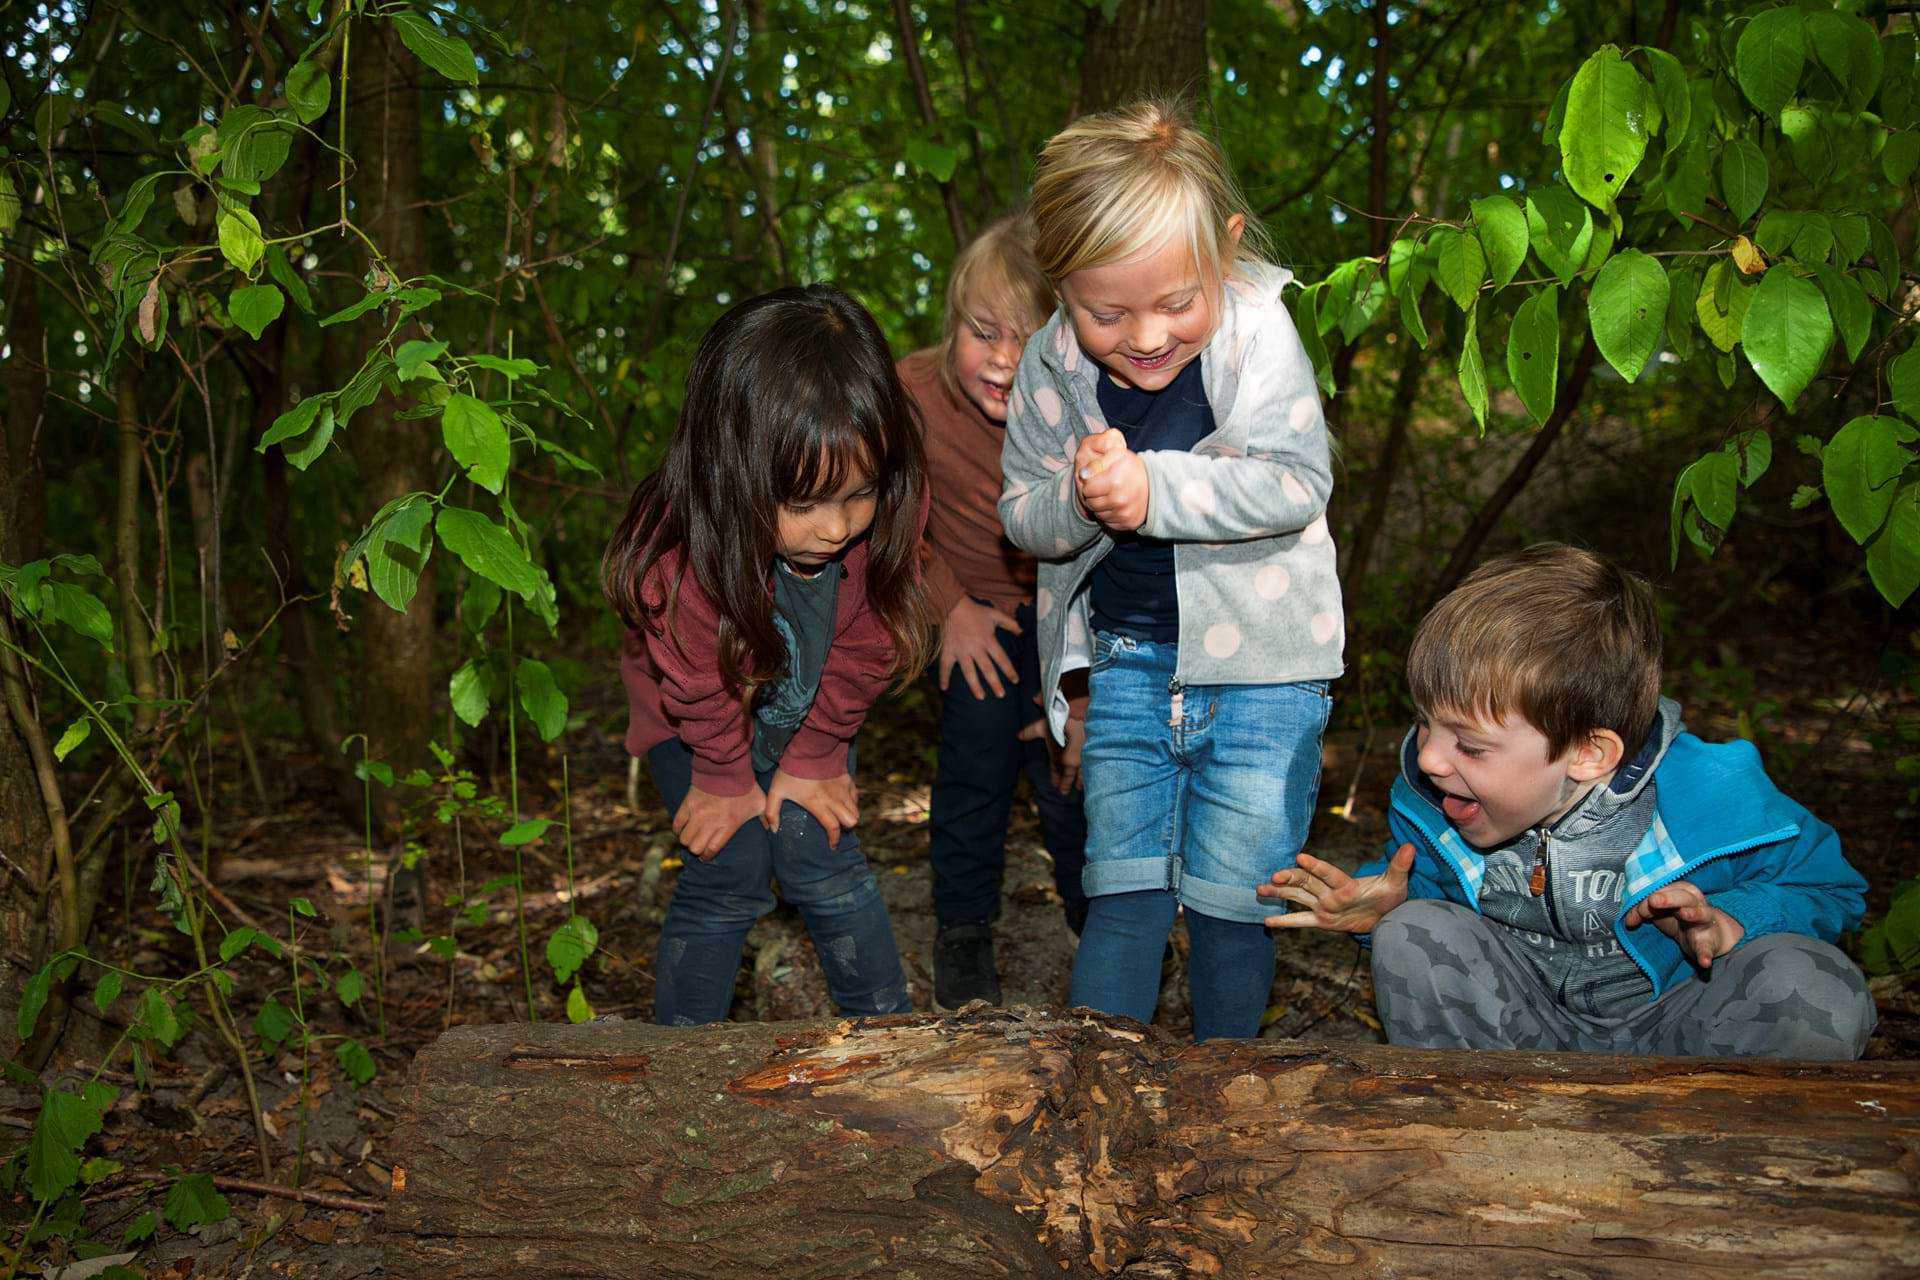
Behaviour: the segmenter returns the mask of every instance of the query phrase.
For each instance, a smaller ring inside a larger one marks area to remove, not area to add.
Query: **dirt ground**
[[[1833,667],[1818,628],[1795,628],[1805,639],[1676,644],[1675,666],[1706,673],[1688,694],[1688,722],[1707,737],[1756,736],[1783,786],[1839,827],[1850,856],[1873,883],[1869,919],[1883,910],[1894,885],[1919,869],[1911,788],[1886,766],[1889,736],[1915,709],[1896,682]],[[510,895],[496,892],[486,924],[464,929],[451,962],[414,947],[389,951],[383,1041],[368,1000],[350,1013],[329,1002],[314,1029],[370,1043],[379,1071],[371,1085],[353,1087],[324,1043],[310,1062],[304,1189],[365,1204],[384,1198],[393,1165],[407,1158],[389,1145],[412,1055],[452,1023],[526,1018]],[[651,1010],[653,952],[678,865],[667,817],[644,777],[630,808],[617,691],[604,686],[579,698],[586,723],[569,735],[576,905],[599,926],[600,948],[585,968],[585,990],[599,1017],[645,1018]],[[194,1034],[156,1068],[151,1090],[138,1091],[121,1057],[104,1076],[123,1092],[89,1151],[119,1161],[126,1171],[102,1180],[86,1195],[86,1232],[117,1256],[126,1227],[160,1206],[167,1184],[130,1176],[188,1171],[256,1181],[263,1176],[242,1086],[208,1034]],[[370,974],[366,868],[357,831],[329,814],[298,782],[319,773],[291,754],[283,766],[295,789],[283,811],[237,818],[216,833],[227,847],[221,885],[237,905],[267,920],[283,919],[289,897],[310,897],[333,944]],[[925,682],[877,709],[862,740],[863,843],[878,870],[917,1006],[930,1008],[933,931],[926,826],[936,696]],[[350,1207],[293,1201],[229,1187],[230,1218],[183,1234],[164,1226],[127,1261],[151,1276],[299,1276],[329,1279],[380,1275],[376,1218]],[[1264,1035],[1337,1043],[1380,1039],[1363,954],[1349,938],[1305,931],[1284,933]],[[1065,1001],[1072,951],[1030,805],[1020,804],[1010,836],[998,955],[1008,1002],[1056,1005]],[[1339,727],[1329,736],[1313,850],[1351,868],[1384,842],[1384,797],[1401,726]],[[814,953],[796,914],[783,906],[750,934],[732,1016],[744,1020],[796,1020],[832,1012]],[[278,1180],[300,1144],[300,1059],[296,1052],[254,1064]],[[180,938],[143,916],[151,906],[136,888],[131,906],[114,900],[107,947],[118,959],[150,972],[180,965]],[[567,912],[567,872],[554,840],[526,847],[529,936],[535,953]],[[1920,982],[1886,977],[1873,983],[1883,1014],[1870,1057],[1920,1057]],[[86,1079],[122,1025],[81,1002],[50,1078]],[[528,812],[559,817],[559,760],[535,751],[523,757]],[[1182,936],[1177,932],[1156,1021],[1178,1034],[1189,1031]],[[442,931],[455,865],[443,838],[430,837],[427,933]],[[507,852],[468,839],[463,855],[468,885],[512,868]],[[0,1122],[25,1138],[35,1106],[30,1091],[0,1085]],[[256,950],[238,996],[245,1019],[277,978]],[[542,1020],[564,1019],[565,992],[536,959],[535,994]],[[16,1241],[31,1206],[17,1194],[5,1210]],[[32,1265],[66,1260],[56,1241],[29,1249]]]

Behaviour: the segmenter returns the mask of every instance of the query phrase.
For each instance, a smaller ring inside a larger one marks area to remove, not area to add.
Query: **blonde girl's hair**
[[[1044,323],[1056,304],[1050,283],[1033,257],[1033,221],[1024,209],[1016,209],[993,221],[968,242],[955,261],[947,287],[943,335],[936,351],[941,380],[956,398],[963,394],[953,373],[952,348],[963,326],[980,324],[980,317],[969,310],[970,302],[1029,337]]]
[[[1041,269],[1055,284],[1077,271],[1127,259],[1176,235],[1191,245],[1202,279],[1215,286],[1239,263],[1270,260],[1271,246],[1267,233],[1235,181],[1220,147],[1193,123],[1187,107],[1175,100],[1145,99],[1113,111],[1082,116],[1049,140],[1038,160],[1029,204],[1035,228],[1034,254]],[[1246,220],[1237,245],[1228,226],[1235,214]]]

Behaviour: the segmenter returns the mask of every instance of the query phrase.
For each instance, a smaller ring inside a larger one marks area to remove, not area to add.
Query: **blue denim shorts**
[[[1215,918],[1256,923],[1274,912],[1254,891],[1275,871],[1292,866],[1308,835],[1319,786],[1322,737],[1332,704],[1326,681],[1244,685],[1179,685],[1175,678],[1179,647],[1102,631],[1095,634],[1083,769],[1088,836],[1083,884],[1088,897],[1153,889],[1175,890],[1181,903]]]

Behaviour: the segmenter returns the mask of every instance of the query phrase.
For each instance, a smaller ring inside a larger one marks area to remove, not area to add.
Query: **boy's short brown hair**
[[[1618,734],[1631,757],[1654,724],[1660,692],[1662,636],[1654,597],[1648,582],[1594,553],[1558,543],[1542,543],[1483,564],[1435,606],[1421,623],[1408,656],[1409,693],[1421,713],[1500,721],[1517,712],[1544,735],[1551,760],[1602,728]]]

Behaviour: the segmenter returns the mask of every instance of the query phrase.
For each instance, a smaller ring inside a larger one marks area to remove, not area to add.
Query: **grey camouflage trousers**
[[[1836,947],[1805,936],[1787,933],[1766,935],[1714,960],[1709,977],[1681,981],[1657,1000],[1619,1018],[1595,1018],[1565,1008],[1500,927],[1460,904],[1424,898],[1406,903],[1383,918],[1372,934],[1372,971],[1379,1014],[1391,1044],[1414,1047],[1644,1053],[1690,1056],[1754,1056],[1845,1061],[1859,1057],[1878,1018],[1862,973]]]

